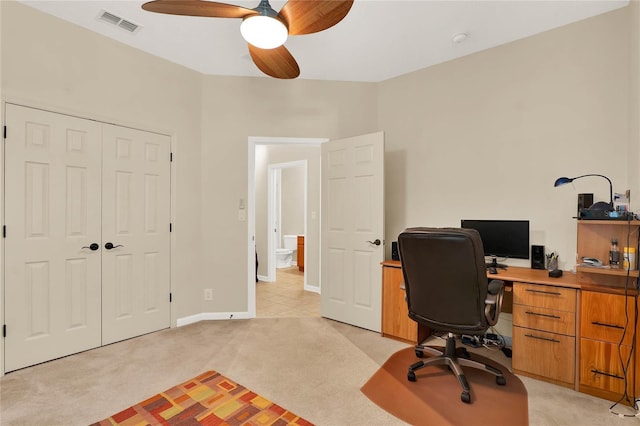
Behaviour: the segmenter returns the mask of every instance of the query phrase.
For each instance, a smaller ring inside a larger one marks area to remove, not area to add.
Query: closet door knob
[[[87,248],[93,251],[95,251],[99,249],[99,244],[95,243],[93,243],[89,245],[91,246],[83,246],[82,249],[86,249]]]
[[[367,242],[374,245],[379,246],[381,243],[380,239],[377,239],[373,241],[365,241]]]
[[[114,245],[114,244],[110,242],[106,242],[108,243],[105,243],[105,249],[110,250],[114,248],[121,247],[123,247],[123,245]]]

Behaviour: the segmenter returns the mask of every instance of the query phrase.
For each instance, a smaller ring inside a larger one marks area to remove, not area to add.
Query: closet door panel
[[[105,124],[103,130],[103,264],[103,343],[107,344],[164,328],[170,327],[169,295],[170,291],[170,233],[170,140],[168,136]],[[108,242],[112,244],[113,248],[107,247]]]
[[[6,110],[7,139],[5,145],[5,221],[7,228],[5,243],[5,320],[8,329],[5,344],[5,370],[10,371],[99,346],[101,342],[101,249],[90,250],[91,243],[101,243],[101,132],[99,123],[65,115],[7,103]]]

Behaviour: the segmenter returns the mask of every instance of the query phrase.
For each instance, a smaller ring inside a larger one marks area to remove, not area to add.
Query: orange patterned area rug
[[[123,426],[144,425],[178,425],[182,426],[193,425],[293,425],[308,426],[313,424],[289,411],[214,371],[208,371],[192,379],[165,391],[92,425],[96,426],[119,425]]]

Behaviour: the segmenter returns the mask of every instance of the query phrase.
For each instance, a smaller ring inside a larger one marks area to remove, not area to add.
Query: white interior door
[[[384,259],[384,134],[380,132],[350,138],[330,141],[322,145],[322,229],[321,260],[321,312],[322,316],[378,332],[381,330],[381,263]]]
[[[168,136],[104,124],[103,137],[103,231],[103,285],[102,289],[103,305],[103,345],[165,328],[170,326],[170,157],[170,140]]]
[[[101,241],[101,223],[100,176],[101,146],[100,123],[6,103],[7,138],[5,145],[5,220],[6,226],[5,251],[5,322],[7,329],[5,344],[5,370],[9,371],[99,346],[101,342],[100,324],[101,320],[101,249],[89,249],[92,243],[99,245]]]

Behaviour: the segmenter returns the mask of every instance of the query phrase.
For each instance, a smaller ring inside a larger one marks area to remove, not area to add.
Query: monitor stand
[[[492,256],[492,259],[490,263],[486,263],[486,267],[489,268],[491,267],[498,268],[506,270],[507,269],[507,265],[498,263],[497,260],[498,259],[494,256]]]

